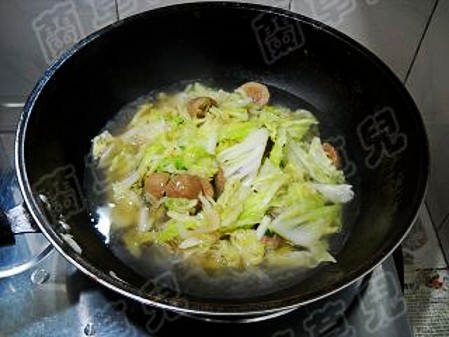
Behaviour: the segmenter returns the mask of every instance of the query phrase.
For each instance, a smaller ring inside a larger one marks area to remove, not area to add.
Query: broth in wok
[[[238,278],[246,280],[240,284],[252,285],[253,292],[265,292],[275,283],[281,286],[280,278],[287,279],[285,271],[309,270],[323,263],[336,261],[329,251],[329,237],[340,231],[343,205],[353,198],[352,186],[346,183],[336,150],[320,139],[317,120],[310,112],[301,109],[293,111],[288,108],[270,104],[270,93],[266,86],[250,81],[231,92],[213,89],[197,83],[189,85],[183,91],[168,95],[161,93],[139,102],[125,126],[120,129],[108,128],[94,138],[91,154],[92,163],[102,176],[102,197],[99,203],[100,214],[109,218],[111,236],[119,245],[118,254],[134,263],[143,274],[152,275],[176,266],[178,278],[185,288],[195,293],[189,285],[196,284],[202,294],[212,290],[215,283]],[[227,286],[228,292],[233,294],[233,286]]]

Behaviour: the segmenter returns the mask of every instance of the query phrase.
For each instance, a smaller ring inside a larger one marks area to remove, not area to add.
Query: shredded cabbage
[[[256,265],[314,267],[323,262],[336,262],[329,251],[328,238],[341,230],[343,204],[350,202],[354,197],[352,186],[346,182],[344,174],[328,156],[319,137],[317,120],[310,112],[303,110],[292,111],[285,107],[255,104],[249,92],[239,88],[232,92],[217,90],[194,82],[181,92],[173,95],[160,94],[154,99],[141,105],[124,130],[117,134],[107,129],[92,140],[91,157],[106,177],[107,203],[113,206],[111,211],[112,229],[123,231],[123,240],[131,252],[138,255],[142,244],[160,245],[183,257],[193,257],[206,268],[216,269],[225,267],[243,269]],[[192,102],[208,98],[207,108],[199,104],[195,109],[207,109],[200,114],[191,107]],[[193,194],[176,195],[190,188],[195,190]],[[158,174],[162,174],[157,182],[149,183]],[[174,183],[173,176],[184,178]],[[153,188],[160,189],[156,195]]]
[[[225,178],[229,179],[233,178],[241,180],[244,185],[250,185],[255,176],[257,175],[265,149],[268,138],[268,133],[266,129],[262,128],[253,131],[241,142],[224,150],[218,154],[217,159],[222,165],[224,170]]]

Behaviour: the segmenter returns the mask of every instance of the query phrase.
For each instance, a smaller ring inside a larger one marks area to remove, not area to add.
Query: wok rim
[[[30,94],[21,115],[17,129],[15,144],[15,168],[20,189],[27,207],[33,219],[47,239],[58,252],[79,270],[102,285],[124,296],[144,304],[181,313],[214,316],[242,316],[265,315],[297,308],[326,298],[337,293],[354,284],[370,273],[379,265],[384,262],[401,243],[410,231],[417,218],[427,190],[430,170],[430,160],[429,143],[423,118],[411,96],[402,82],[385,63],[365,47],[345,34],[325,24],[297,13],[282,9],[256,4],[229,2],[202,2],[200,3],[186,3],[162,7],[134,15],[105,27],[87,36],[65,52],[49,66]],[[64,63],[72,57],[75,53],[101,36],[143,16],[163,14],[171,12],[200,10],[210,8],[228,8],[263,14],[273,14],[287,17],[300,23],[313,26],[349,45],[359,52],[377,67],[381,69],[398,88],[414,109],[410,115],[414,122],[414,127],[420,130],[424,137],[420,155],[427,161],[420,166],[421,175],[415,190],[417,196],[415,202],[408,215],[409,224],[399,240],[388,245],[385,250],[376,252],[369,267],[362,265],[355,269],[350,277],[345,276],[330,290],[315,291],[302,296],[294,295],[290,296],[285,300],[274,300],[253,304],[224,304],[204,303],[189,302],[184,306],[162,303],[155,298],[140,296],[138,288],[97,269],[95,265],[84,259],[81,255],[64,245],[51,225],[33,193],[27,176],[27,164],[25,158],[25,145],[27,137],[28,122],[33,112],[34,107],[47,83]]]

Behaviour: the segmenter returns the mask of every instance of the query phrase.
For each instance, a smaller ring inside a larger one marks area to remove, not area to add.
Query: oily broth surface
[[[262,264],[241,270],[230,268],[224,268],[212,273],[202,267],[173,254],[162,246],[157,245],[145,246],[141,249],[141,255],[133,255],[122,239],[123,229],[116,230],[112,224],[113,220],[110,214],[112,205],[108,203],[108,186],[101,171],[96,166],[90,157],[86,171],[85,188],[91,202],[91,210],[96,228],[103,237],[105,242],[114,254],[137,273],[149,280],[160,281],[176,292],[203,297],[226,298],[244,298],[258,296],[275,292],[289,287],[308,277],[322,267],[321,265],[312,269],[307,268],[275,267]],[[105,130],[109,130],[113,135],[121,132],[130,121],[140,105],[156,98],[158,93],[163,92],[168,94],[180,91],[181,84],[152,92],[145,96],[141,97],[122,108],[112,120],[105,126]],[[298,98],[288,93],[270,87],[274,100],[285,102],[287,107],[305,108],[315,114],[314,109],[304,101],[298,105]],[[344,238],[337,234],[332,237],[331,243],[336,242],[330,250],[334,255],[344,242]]]

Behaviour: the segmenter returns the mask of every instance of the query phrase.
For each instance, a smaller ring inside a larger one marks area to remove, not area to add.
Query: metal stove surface
[[[349,296],[337,297],[304,307],[276,318],[254,323],[222,323],[206,322],[177,314],[152,308],[126,299],[100,286],[86,277],[65,261],[57,252],[53,252],[48,258],[33,268],[16,276],[0,279],[0,336],[127,336],[171,336],[181,334],[197,336],[221,336],[233,334],[282,337],[309,336],[412,336],[406,315],[404,302],[394,266],[391,259],[376,269],[369,281],[361,286],[360,291],[353,299]]]

